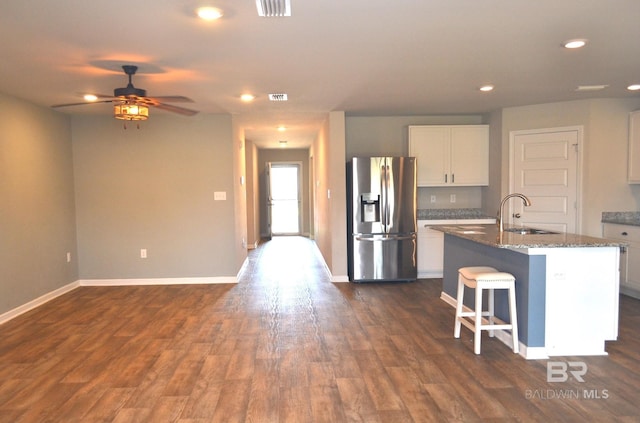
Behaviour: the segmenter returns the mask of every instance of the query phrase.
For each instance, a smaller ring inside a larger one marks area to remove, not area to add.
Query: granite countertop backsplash
[[[640,212],[602,212],[602,223],[609,223],[629,225],[640,226]]]
[[[565,248],[588,247],[618,247],[626,244],[625,243],[608,239],[599,238],[568,233],[538,234],[529,234],[525,235],[506,231],[501,233],[495,224],[488,225],[476,225],[471,228],[467,225],[457,226],[459,225],[434,225],[432,229],[448,234],[493,247],[500,248],[523,249],[536,248]],[[514,227],[510,225],[506,227]]]
[[[450,219],[454,220],[469,219],[474,219],[495,218],[495,216],[488,216],[483,213],[481,209],[473,208],[460,208],[458,209],[418,209],[417,212],[418,220],[445,220]]]

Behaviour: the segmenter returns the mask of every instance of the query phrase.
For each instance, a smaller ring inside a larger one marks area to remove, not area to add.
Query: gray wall
[[[408,125],[448,125],[481,124],[486,123],[484,115],[443,115],[441,116],[400,116],[346,117],[346,152],[347,160],[357,156],[381,156],[385,155],[398,156],[408,156]],[[431,187],[427,188],[418,188],[418,209],[463,208],[482,208],[482,189],[478,187],[458,187],[454,188],[442,187]],[[456,194],[456,203],[450,203],[450,194]],[[430,202],[432,194],[436,199],[435,203]]]
[[[73,146],[76,195],[78,243],[80,255],[79,279],[108,279],[198,277],[235,277],[238,270],[235,254],[233,150],[231,115],[198,115],[190,118],[157,113],[137,130],[132,124],[125,130],[120,122],[108,116],[73,116]],[[215,191],[226,192],[226,201],[214,201]],[[140,259],[141,248],[147,249],[148,259]]]
[[[586,100],[526,106],[503,109],[501,115],[502,146],[501,157],[502,178],[501,195],[507,194],[509,183],[509,135],[511,131],[572,126],[582,126],[584,130],[584,140],[582,155],[582,169],[581,196],[582,212],[579,218],[581,225],[580,233],[595,236],[601,236],[601,215],[603,211],[637,211],[640,204],[640,186],[627,184],[628,134],[628,116],[629,112],[640,108],[640,98],[627,99],[604,99]]]
[[[68,117],[46,108],[41,108],[21,100],[0,94],[0,315],[43,295],[76,281],[78,277],[74,201],[74,183],[72,169],[71,124]],[[66,253],[71,253],[71,262],[67,264]]]

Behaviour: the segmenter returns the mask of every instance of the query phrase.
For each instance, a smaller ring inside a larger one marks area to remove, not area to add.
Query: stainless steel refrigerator
[[[417,279],[417,233],[416,208],[417,204],[416,183],[416,165],[414,157],[358,157],[351,160],[347,167],[348,193],[348,247],[349,279],[354,282],[393,281],[411,281]]]

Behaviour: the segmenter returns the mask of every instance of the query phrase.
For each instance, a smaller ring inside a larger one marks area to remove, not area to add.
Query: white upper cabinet
[[[417,178],[418,186],[479,186],[488,185],[489,155],[489,125],[421,125],[419,126],[409,126],[409,155],[417,158]]]
[[[628,183],[633,184],[640,184],[640,110],[630,113],[629,122],[629,134],[628,157]]]

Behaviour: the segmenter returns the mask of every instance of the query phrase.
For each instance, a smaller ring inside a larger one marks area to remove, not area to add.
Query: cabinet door
[[[489,173],[489,159],[488,155],[489,151],[489,128],[485,125],[479,125],[477,126],[455,126],[451,128],[451,180],[454,185],[475,186],[488,185]]]
[[[606,223],[603,223],[603,237],[622,241],[628,244],[622,251],[620,255],[620,283],[623,293],[640,299],[640,227],[634,226]]]
[[[418,232],[417,269],[419,278],[441,278],[443,275],[443,262],[444,240],[444,233],[426,228],[419,228]]]
[[[446,126],[409,126],[409,155],[417,158],[417,186],[444,186],[450,184],[450,146],[449,142],[450,136],[450,128]]]

